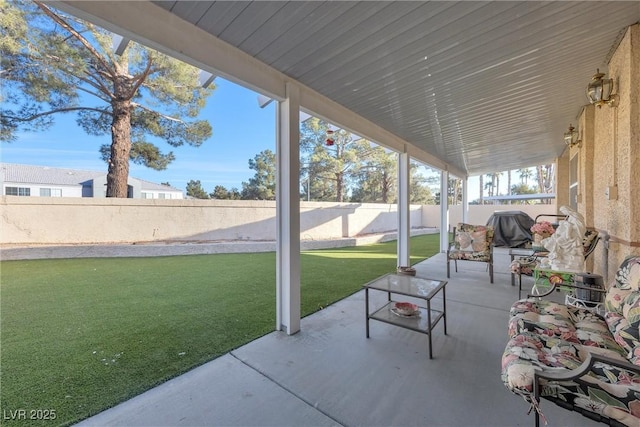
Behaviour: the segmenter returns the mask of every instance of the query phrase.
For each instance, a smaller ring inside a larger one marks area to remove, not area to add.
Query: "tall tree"
[[[228,191],[225,186],[219,185],[215,185],[213,192],[209,194],[210,199],[227,200],[241,200],[241,194],[237,188],[233,187]]]
[[[431,205],[435,204],[434,197],[429,186],[425,185],[429,180],[421,174],[417,163],[411,163],[410,168],[410,203],[414,204]]]
[[[554,175],[555,171],[554,167],[551,163],[546,165],[540,165],[536,166],[536,173],[537,185],[540,193],[550,193],[554,191],[554,187],[553,184],[555,179]],[[542,203],[548,204],[550,203],[550,199],[544,199]]]
[[[448,188],[449,192],[449,204],[454,205],[462,203],[462,180],[458,178],[453,178],[449,177],[449,184]]]
[[[488,191],[487,194],[491,198],[494,194],[494,190],[495,186],[494,179],[491,174],[486,174],[486,177],[490,179],[490,180],[485,183],[484,186]]]
[[[209,196],[202,186],[200,180],[190,180],[186,186],[186,194],[191,197],[199,199],[209,199]]]
[[[395,201],[395,192],[397,181],[397,158],[395,154],[389,153],[382,147],[377,146],[372,149],[370,157],[364,160],[362,164],[357,167],[357,171],[353,173],[354,185],[351,200],[359,202],[380,203],[391,203]]]
[[[242,182],[242,199],[249,200],[275,200],[276,174],[276,164],[275,153],[267,149],[256,155],[253,159],[249,159],[249,168],[255,171],[254,177],[250,178],[248,182]]]
[[[522,183],[514,185],[513,185],[511,189],[512,194],[516,195],[520,195],[533,194],[537,193],[536,189],[532,188],[526,184]],[[530,200],[528,201],[521,201],[518,203],[523,204],[530,204],[534,202]]]
[[[92,24],[62,13],[38,1],[30,2],[0,0],[2,27],[5,32],[0,43],[1,55],[3,95],[0,113],[0,140],[14,141],[19,130],[35,131],[49,129],[56,114],[76,112],[78,125],[90,135],[110,135],[111,142],[100,147],[101,157],[108,163],[107,186],[107,197],[127,197],[127,181],[129,173],[129,161],[162,171],[175,157],[172,152],[164,153],[147,137],[153,137],[175,147],[187,144],[198,147],[211,135],[211,125],[206,121],[195,119],[213,89],[200,87],[198,69],[133,42],[129,43],[120,57],[113,52],[113,34]]]
[[[533,176],[532,172],[530,168],[525,168],[523,169],[518,169],[517,171],[519,174],[522,183],[529,185],[528,184],[528,180]]]
[[[485,188],[488,188],[488,195],[490,196],[499,195],[499,179],[502,174],[502,172],[493,172],[495,173],[486,174],[486,176],[491,180],[485,184]]]
[[[311,198],[315,200],[331,200],[339,202],[343,202],[349,190],[350,179],[358,172],[361,164],[373,155],[375,148],[370,142],[363,139],[357,139],[350,133],[344,130],[335,130],[333,145],[327,146],[325,142],[326,131],[329,127],[328,123],[316,118],[312,118],[305,121],[301,127],[301,155],[305,166],[302,172],[304,176],[309,177],[311,193]]]
[[[212,199],[228,199],[230,198],[230,194],[228,190],[223,186],[219,185],[215,185],[213,192],[208,195]]]

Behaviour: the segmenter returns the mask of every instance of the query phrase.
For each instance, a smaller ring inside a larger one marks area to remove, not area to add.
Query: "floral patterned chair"
[[[540,418],[544,418],[540,406],[540,398],[551,401],[564,408],[573,410],[595,420],[614,426],[640,426],[640,256],[626,258],[618,270],[614,282],[606,292],[605,305],[606,313],[604,317],[586,309],[569,306],[535,298],[519,300],[511,308],[509,324],[510,339],[502,356],[502,380],[509,390],[523,397],[535,410],[535,422],[538,427]]]
[[[493,243],[494,229],[490,226],[459,223],[453,230],[454,241],[450,243],[447,253],[447,277],[450,278],[450,261],[454,261],[456,273],[458,270],[457,261],[470,261],[483,262],[487,263],[490,277],[490,282],[494,283],[493,272]]]

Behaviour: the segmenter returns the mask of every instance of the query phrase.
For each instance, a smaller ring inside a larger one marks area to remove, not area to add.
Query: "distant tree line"
[[[506,171],[507,177],[507,185],[508,193],[505,195],[524,195],[552,193],[555,191],[554,185],[555,179],[555,168],[553,164],[539,165],[534,168],[524,168],[515,170],[521,182],[512,185],[512,170]],[[481,197],[474,202],[477,204],[484,204],[487,202],[484,198],[486,191],[486,196],[491,197],[504,195],[499,192],[501,178],[506,172],[495,172],[484,175],[480,175],[480,193]],[[539,203],[539,199],[532,199],[528,200],[519,200],[505,201],[502,203],[511,204],[526,204]],[[550,199],[543,199],[541,203],[551,203]],[[534,185],[529,184],[530,179]]]
[[[318,201],[382,203],[395,203],[397,199],[397,155],[362,138],[357,137],[344,130],[334,130],[333,145],[326,145],[326,131],[330,129],[328,123],[316,118],[312,118],[301,124],[300,145],[300,164],[301,200]],[[242,182],[242,189],[233,188],[229,189],[217,184],[211,192],[206,191],[199,180],[190,180],[186,186],[187,196],[202,199],[269,200],[275,200],[276,173],[275,154],[270,150],[264,150],[249,160],[249,166],[256,174],[246,182]],[[420,173],[418,164],[411,163],[411,184],[410,191],[411,203],[420,204],[436,204],[429,185],[433,183],[433,178],[427,178]]]
[[[327,132],[330,128],[328,123],[317,118],[312,118],[302,123],[300,131],[300,167],[301,200],[319,201],[374,203],[397,203],[397,154],[341,129],[334,129],[332,145],[327,145]],[[242,189],[233,188],[229,189],[217,184],[210,193],[206,191],[199,180],[190,180],[186,188],[187,196],[200,199],[257,200],[275,200],[276,174],[276,161],[274,152],[267,149],[257,154],[253,159],[249,159],[249,168],[255,172],[253,177],[242,183]],[[440,204],[440,192],[431,190],[440,188],[440,175],[436,173],[424,177],[418,163],[410,162],[410,204]],[[552,174],[551,165],[537,167],[537,175],[544,177],[539,182],[540,189],[529,187],[528,180],[533,177],[532,169],[518,169],[522,183],[511,185],[511,171],[508,171],[509,185],[509,194],[531,194],[539,192],[551,192]],[[485,184],[480,175],[480,198],[470,203],[483,204],[485,190],[489,196],[497,195],[502,172],[485,175],[488,179]],[[449,178],[449,204],[461,203],[462,198],[462,180],[455,178]]]

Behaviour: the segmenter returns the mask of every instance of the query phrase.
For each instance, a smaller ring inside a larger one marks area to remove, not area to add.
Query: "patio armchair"
[[[453,230],[453,236],[454,240],[450,243],[447,252],[447,277],[450,278],[450,261],[454,262],[456,272],[458,272],[458,261],[471,261],[487,263],[491,283],[494,283],[493,270],[493,247],[494,229],[490,226],[459,223]]]

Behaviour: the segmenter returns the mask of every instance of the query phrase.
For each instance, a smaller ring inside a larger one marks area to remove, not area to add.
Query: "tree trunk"
[[[130,157],[131,141],[130,131],[131,126],[130,117],[130,102],[127,98],[126,100],[116,100],[112,102],[113,114],[112,127],[111,125],[112,140],[109,164],[107,178],[107,197],[128,198],[128,192],[129,158]]]
[[[386,171],[383,171],[382,178],[382,202],[386,204],[387,202],[388,204],[388,197],[390,182]]]
[[[343,178],[343,173],[337,173],[336,176],[336,201],[339,202],[343,202],[343,183],[344,185]]]

